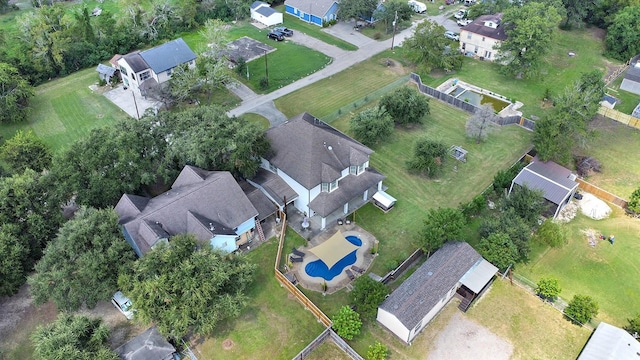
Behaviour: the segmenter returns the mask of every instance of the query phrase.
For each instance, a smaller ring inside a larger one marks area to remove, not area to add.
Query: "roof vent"
[[[332,146],[328,146],[328,150],[332,150]]]
[[[432,276],[433,274],[432,270],[431,272],[430,270],[427,274],[428,276]]]
[[[215,231],[215,226],[214,228],[213,223],[210,222],[209,225],[209,230],[211,231]]]

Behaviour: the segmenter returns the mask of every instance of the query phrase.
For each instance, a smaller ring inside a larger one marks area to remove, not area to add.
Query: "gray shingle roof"
[[[527,186],[528,188],[543,191],[544,198],[556,204],[561,204],[568,194],[572,192],[579,184],[569,177],[573,174],[569,170],[551,161],[547,162],[535,161],[525,167],[513,180],[514,183],[523,186]]]
[[[109,77],[113,76],[116,70],[114,67],[103,65],[105,64],[98,64],[96,70],[98,73],[108,75]]]
[[[278,126],[268,129],[265,136],[270,140],[273,154],[268,160],[273,164],[306,188],[311,189],[323,182],[336,180],[342,170],[352,165],[360,165],[366,162],[373,151],[367,147],[327,124],[307,113],[303,113]]]
[[[482,258],[469,244],[462,242],[449,242],[434,253],[380,305],[380,308],[392,314],[408,329],[413,329],[439,301],[443,299],[447,294],[472,267]]]
[[[277,207],[261,190],[257,188],[245,181],[240,181],[239,184],[245,194],[250,201],[257,210],[258,212],[258,219],[259,221],[263,220],[277,211]]]
[[[207,171],[188,166],[182,172],[170,190],[160,195],[148,200],[146,206],[136,214],[136,209],[133,199],[139,203],[136,198],[131,195],[123,195],[116,207],[121,223],[136,243],[143,254],[147,252],[158,238],[159,231],[158,227],[171,236],[186,233],[191,233],[202,240],[209,240],[212,234],[227,234],[244,222],[258,215],[258,211],[251,203],[233,177],[229,172],[217,171]],[[155,229],[149,229],[150,224],[154,224]],[[201,180],[196,180],[202,175]]]
[[[640,359],[640,343],[624,330],[601,321],[596,329],[578,357],[578,360],[636,360]]]
[[[266,3],[262,1],[254,1],[250,6],[251,9],[255,9],[261,6],[265,6],[269,7],[269,4]]]
[[[179,38],[174,40],[153,48],[141,52],[140,55],[152,70],[157,74],[196,59],[196,55],[189,47],[182,38]]]
[[[172,354],[177,351],[156,329],[155,327],[152,327],[115,350],[119,357],[124,360],[173,360]]]
[[[500,24],[502,18],[502,14],[498,13],[500,14],[484,15],[477,18],[471,23],[465,26],[462,30],[468,31],[472,33],[502,41],[507,39],[507,36],[505,32],[505,26],[499,25],[496,29],[483,25],[487,21],[491,21]],[[465,40],[461,38],[461,41]]]
[[[140,72],[149,68],[149,66],[145,61],[140,55],[140,54],[137,50],[136,52],[125,55],[122,57],[127,63],[134,73],[136,73]]]
[[[284,200],[286,199],[287,203],[298,198],[298,194],[280,177],[270,171],[260,168],[255,176],[250,181],[256,184],[266,191],[273,200],[280,206],[284,206]]]
[[[268,17],[278,12],[276,11],[270,7],[261,7],[257,9],[256,12],[266,17]]]
[[[334,0],[285,0],[285,4],[298,9],[306,13],[314,15],[320,17],[324,17],[327,12],[335,2],[336,3],[338,2]]]
[[[309,207],[319,215],[325,217],[337,210],[356,196],[362,197],[363,192],[387,178],[372,168],[367,168],[364,172],[358,175],[354,175],[350,174],[340,180],[337,189],[331,192],[322,192],[314,199],[310,202]],[[374,192],[370,192],[369,197],[373,196]]]

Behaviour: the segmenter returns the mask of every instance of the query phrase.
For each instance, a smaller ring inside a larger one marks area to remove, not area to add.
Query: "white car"
[[[467,25],[474,21],[470,19],[461,19],[457,21],[457,24],[462,27]]]
[[[446,31],[443,35],[449,39],[456,41],[459,41],[459,34],[456,33],[451,31]]]
[[[465,10],[460,10],[454,14],[454,18],[459,19],[457,20],[464,19],[466,16],[467,11]]]
[[[113,296],[111,300],[112,304],[123,314],[124,314],[126,318],[130,320],[134,317],[134,312],[133,312],[131,300],[125,296],[121,291],[117,291]]]

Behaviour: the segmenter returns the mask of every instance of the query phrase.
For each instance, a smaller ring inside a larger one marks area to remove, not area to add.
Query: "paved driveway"
[[[345,41],[362,48],[367,45],[376,41],[368,37],[355,30],[354,31],[355,21],[349,22],[340,21],[334,25],[321,30],[335,37]]]
[[[122,84],[114,89],[104,93],[104,96],[123,110],[130,116],[136,119],[142,117],[145,111],[150,108],[159,108],[161,104],[158,102],[152,100],[148,100],[142,97],[139,92],[136,91],[134,96],[134,91],[130,88],[125,91]]]

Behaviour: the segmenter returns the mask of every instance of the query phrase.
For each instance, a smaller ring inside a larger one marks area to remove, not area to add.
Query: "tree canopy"
[[[26,279],[26,274],[29,269],[24,267],[28,262],[29,252],[29,248],[24,244],[20,240],[19,234],[16,233],[16,226],[12,224],[4,224],[0,229],[0,296],[10,296],[18,292],[21,285],[25,283]]]
[[[521,6],[512,6],[504,11],[501,26],[504,26],[507,39],[500,44],[498,50],[498,62],[507,64],[502,67],[506,72],[519,78],[524,76],[528,77],[535,73],[540,62],[551,47],[554,31],[561,19],[557,8],[549,4],[538,2],[528,2]]]
[[[81,315],[61,314],[54,322],[38,327],[30,337],[34,345],[34,357],[38,360],[63,359],[92,360],[117,360],[121,358],[109,349],[109,330],[102,322],[100,318],[94,319]]]
[[[508,208],[512,208],[517,216],[521,218],[532,227],[537,224],[540,215],[543,213],[547,206],[541,190],[537,190],[531,189],[526,186],[515,186],[509,196],[503,198],[502,207],[504,211]]]
[[[378,6],[378,0],[344,0],[340,2],[340,6],[337,15],[338,20],[348,21],[354,18],[356,22],[361,19],[367,19],[371,18],[374,12]]]
[[[360,334],[362,325],[359,314],[347,306],[342,306],[338,311],[332,318],[333,324],[333,328],[339,336],[343,338],[348,340],[352,340],[356,335]]]
[[[417,91],[406,86],[404,86],[396,90],[383,96],[380,101],[379,105],[383,110],[387,114],[392,118],[395,123],[399,125],[418,124],[422,123],[424,117],[430,113],[429,100],[426,96]]]
[[[248,261],[244,256],[235,254],[224,254],[207,244],[199,244],[192,235],[179,235],[172,238],[168,245],[160,244],[133,265],[133,272],[121,275],[118,282],[123,292],[131,299],[137,318],[145,322],[154,321],[163,335],[180,338],[191,332],[200,335],[210,335],[221,321],[238,316],[248,302],[247,289],[252,282],[256,266]]]
[[[503,271],[507,269],[511,265],[515,264],[519,260],[518,249],[506,233],[494,233],[485,238],[481,239],[479,246],[479,251],[485,259]]]
[[[387,139],[392,135],[394,128],[394,123],[389,115],[378,107],[368,108],[353,115],[349,122],[350,131],[356,139],[366,145],[372,145],[378,143],[380,140]]]
[[[631,211],[636,214],[640,214],[640,188],[638,188],[632,193],[628,203],[627,208]]]
[[[361,276],[356,279],[353,284],[353,290],[349,293],[350,303],[356,307],[356,311],[360,314],[362,319],[371,320],[371,321],[375,320],[378,306],[383,302],[386,297],[390,292],[390,289],[385,285],[367,276]]]
[[[34,89],[18,72],[16,68],[6,63],[0,62],[0,123],[7,123],[20,122],[25,120],[27,113],[30,98],[34,96]]]
[[[421,235],[420,240],[421,248],[428,254],[438,250],[445,242],[458,240],[466,223],[464,216],[459,209],[449,208],[440,208],[436,209],[429,209],[427,215]]]
[[[588,322],[595,316],[598,314],[599,308],[597,302],[590,297],[586,295],[576,294],[571,300],[568,305],[564,310],[564,312],[570,320],[576,323],[580,324],[584,324]]]
[[[108,300],[118,288],[117,283],[118,275],[129,269],[135,257],[133,250],[123,237],[118,224],[118,214],[112,209],[100,210],[82,207],[76,212],[75,216],[60,228],[58,236],[48,244],[42,257],[35,267],[36,273],[29,278],[32,294],[37,304],[41,304],[50,299],[54,301],[59,309],[73,311],[85,304],[92,309],[100,300]]]
[[[553,302],[561,292],[561,288],[557,279],[552,277],[548,277],[544,278],[541,278],[537,283],[535,291],[538,295],[544,299],[549,300]]]
[[[613,21],[607,30],[607,35],[605,39],[606,49],[607,55],[621,61],[627,61],[639,53],[640,53],[640,3],[633,6],[627,6],[620,11],[613,17]]]
[[[384,2],[384,6],[380,6],[374,11],[373,15],[377,22],[384,22],[386,34],[392,32],[394,27],[394,21],[401,22],[410,20],[414,12],[407,2],[402,0],[392,0]]]
[[[474,139],[477,144],[486,140],[491,132],[496,129],[497,125],[493,121],[496,115],[492,105],[489,103],[481,105],[465,124],[465,128],[467,136]]]
[[[444,36],[446,29],[442,26],[435,23],[429,20],[426,20],[418,24],[414,34],[403,42],[403,48],[407,49],[406,57],[409,59],[425,72],[428,73],[435,69],[443,69],[446,71],[456,70],[461,68],[464,56],[455,48],[455,44]]]
[[[447,147],[440,142],[431,140],[427,137],[421,137],[416,143],[414,149],[412,158],[407,161],[407,166],[409,170],[425,175],[430,178],[434,178],[440,175],[443,171],[443,165],[447,159]]]
[[[5,162],[11,171],[15,173],[20,173],[27,168],[29,168],[39,172],[50,167],[52,158],[50,150],[44,142],[34,135],[32,131],[23,132],[20,129],[13,137],[5,142],[0,149],[0,159]]]

